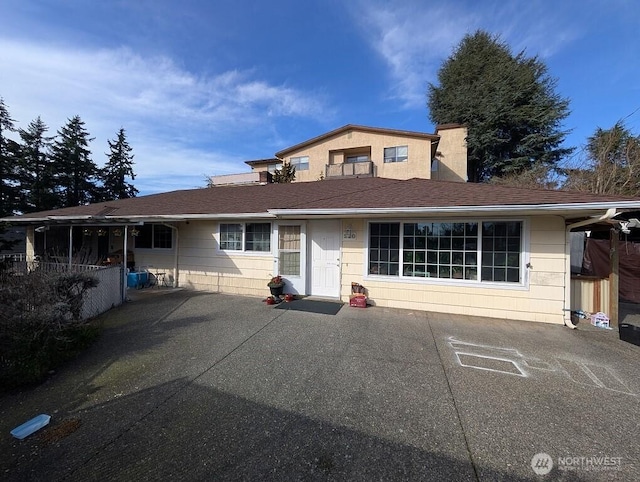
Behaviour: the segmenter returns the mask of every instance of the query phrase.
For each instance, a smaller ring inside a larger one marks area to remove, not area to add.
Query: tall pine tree
[[[39,116],[30,123],[26,129],[18,129],[21,140],[20,153],[21,179],[24,195],[21,209],[24,213],[53,209],[62,204],[54,176],[54,170],[50,155],[51,143],[54,138],[45,136],[48,127]]]
[[[134,197],[138,194],[138,190],[131,183],[127,182],[127,177],[134,181],[135,175],[133,169],[133,158],[132,149],[127,141],[124,128],[120,128],[117,134],[117,138],[114,141],[108,140],[110,151],[107,155],[108,160],[104,168],[101,172],[102,188],[102,195],[104,200],[121,199]]]
[[[20,199],[20,183],[17,158],[18,151],[18,147],[17,143],[8,137],[9,133],[15,131],[14,123],[4,102],[3,98],[0,98],[0,217],[4,217],[12,215],[19,209]]]
[[[87,146],[93,139],[85,128],[85,124],[78,115],[68,120],[67,124],[58,131],[58,136],[55,140],[52,149],[52,157],[56,175],[56,181],[60,190],[62,207],[68,207],[82,205],[99,200],[99,189],[96,183],[96,178],[99,172],[97,167],[91,158],[91,153]]]
[[[428,105],[431,120],[437,124],[457,123],[466,125],[468,129],[467,143],[468,151],[468,180],[474,182],[484,181],[493,177],[518,174],[537,166],[556,167],[558,162],[573,150],[561,147],[567,132],[561,129],[562,121],[569,115],[569,101],[555,92],[556,80],[548,75],[546,65],[536,57],[529,58],[522,52],[514,56],[507,45],[485,31],[480,31],[466,35],[449,58],[443,64],[438,73],[438,85],[430,84],[428,91]]]

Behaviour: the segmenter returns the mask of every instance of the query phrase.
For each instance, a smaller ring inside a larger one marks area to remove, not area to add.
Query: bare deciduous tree
[[[602,194],[633,196],[640,196],[640,137],[633,135],[620,120],[611,129],[598,128],[588,141],[585,151],[585,157],[582,165],[576,169],[567,169],[567,179],[564,185],[565,189]]]

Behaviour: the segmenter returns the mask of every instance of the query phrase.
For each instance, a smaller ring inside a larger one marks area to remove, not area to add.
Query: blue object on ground
[[[44,414],[41,414],[15,428],[9,433],[16,438],[21,440],[35,432],[48,424],[52,416]]]
[[[148,280],[148,272],[144,271],[138,272],[130,272],[127,276],[127,286],[131,288],[142,288],[147,284]]]

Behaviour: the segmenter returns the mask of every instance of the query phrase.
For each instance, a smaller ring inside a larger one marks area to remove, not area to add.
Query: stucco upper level
[[[467,178],[467,170],[466,127],[458,125],[439,126],[434,134],[410,131],[352,125],[347,125],[337,129],[295,145],[276,153],[274,158],[246,162],[255,171],[274,170],[285,162],[290,163],[296,167],[296,182],[313,181],[324,178],[359,176],[371,176],[398,179],[423,178],[465,182]]]

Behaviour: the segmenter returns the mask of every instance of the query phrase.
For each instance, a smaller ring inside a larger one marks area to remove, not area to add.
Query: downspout
[[[571,309],[570,305],[571,289],[571,263],[570,256],[571,252],[570,245],[570,234],[571,230],[581,227],[594,224],[611,219],[618,214],[616,208],[609,208],[604,214],[597,218],[593,218],[581,221],[571,224],[566,227],[565,238],[565,289],[563,307],[564,317],[564,325],[576,330],[577,326],[571,322]]]
[[[166,223],[161,224],[175,231],[175,238],[174,261],[174,269],[173,267],[174,275],[174,280],[173,287],[176,288],[178,287],[178,259],[179,237],[179,231],[177,227]]]

